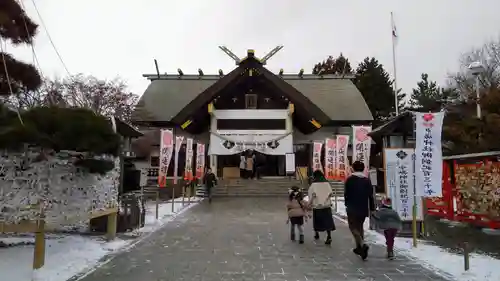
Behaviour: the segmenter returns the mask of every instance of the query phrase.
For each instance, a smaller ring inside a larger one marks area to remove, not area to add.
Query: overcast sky
[[[415,85],[422,72],[427,72],[432,79],[444,84],[447,74],[457,69],[460,54],[491,39],[497,38],[500,33],[499,0],[314,0],[304,1],[292,0],[97,0],[35,0],[37,6],[52,38],[71,74],[84,73],[103,78],[121,77],[126,80],[133,92],[141,95],[149,83],[141,74],[155,72],[153,58],[158,60],[161,72],[175,72],[179,67],[186,73],[197,73],[197,68],[202,68],[206,74],[215,73],[220,68],[227,72],[234,68],[234,62],[218,49],[218,45],[225,45],[242,58],[249,48],[255,49],[257,57],[262,56],[277,45],[285,45],[283,49],[268,62],[268,67],[276,72],[282,67],[286,73],[297,73],[301,68],[310,73],[314,64],[330,55],[338,55],[341,51],[349,58],[353,67],[366,56],[374,56],[393,74],[390,13],[394,12],[399,38],[397,46],[397,70],[398,86],[409,92]],[[67,75],[52,46],[42,26],[36,39],[35,48],[44,76]],[[31,49],[24,47],[15,49],[9,45],[8,51],[29,62],[33,62]],[[29,15],[36,22],[41,23],[31,0],[24,0]]]

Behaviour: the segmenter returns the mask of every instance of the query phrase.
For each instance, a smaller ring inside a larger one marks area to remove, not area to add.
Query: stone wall
[[[87,221],[89,212],[117,205],[119,178],[119,167],[117,159],[107,158],[115,162],[115,168],[104,175],[90,174],[83,169],[74,166],[75,157],[64,153],[59,153],[51,156],[47,156],[46,160],[36,161],[39,153],[35,151],[29,151],[25,157],[23,153],[0,153],[0,221],[14,223],[23,220],[32,220],[38,218],[41,208],[29,208],[30,205],[34,205],[40,202],[44,202],[44,208],[47,224],[55,228],[72,225],[77,225]]]

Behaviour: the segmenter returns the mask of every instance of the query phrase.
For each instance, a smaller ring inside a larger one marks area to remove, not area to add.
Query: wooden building
[[[273,73],[265,67],[265,62],[255,56],[253,50],[248,50],[246,58],[236,62],[238,67],[226,74],[220,73],[213,75],[205,75],[200,69],[198,74],[184,74],[180,69],[178,74],[144,74],[143,76],[151,81],[141,98],[133,114],[134,121],[146,135],[135,144],[136,154],[141,155],[151,167],[157,166],[159,150],[159,128],[172,128],[176,135],[181,134],[207,144],[208,165],[218,172],[218,176],[230,176],[223,168],[238,167],[240,153],[249,150],[254,151],[264,166],[262,170],[263,176],[285,176],[285,153],[295,153],[295,166],[310,166],[312,152],[311,142],[321,141],[336,134],[352,134],[352,124],[370,124],[373,119],[370,110],[361,94],[352,82],[352,76],[303,74],[303,70],[296,74]],[[183,174],[184,148],[181,148],[180,157],[179,176]],[[172,163],[167,176],[173,176]]]

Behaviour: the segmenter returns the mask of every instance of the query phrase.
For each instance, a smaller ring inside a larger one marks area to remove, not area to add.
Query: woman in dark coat
[[[316,170],[313,174],[313,181],[309,188],[308,193],[310,206],[313,210],[313,225],[315,233],[314,239],[319,240],[319,232],[327,232],[327,237],[325,243],[326,245],[330,245],[332,240],[331,237],[331,232],[335,230],[335,226],[331,207],[332,205],[331,201],[332,191],[330,183],[326,180],[322,171]]]

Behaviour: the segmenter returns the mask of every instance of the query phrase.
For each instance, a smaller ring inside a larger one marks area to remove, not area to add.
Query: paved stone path
[[[311,222],[306,224],[306,243],[302,245],[289,241],[289,235],[284,206],[283,198],[216,198],[210,206],[206,201],[192,208],[130,250],[117,256],[113,260],[82,279],[81,281],[218,281],[233,280],[300,281],[349,280],[405,281],[446,280],[425,269],[417,263],[404,257],[391,261],[385,259],[384,247],[377,245],[371,245],[371,255],[367,261],[363,262],[351,252],[353,242],[348,229],[342,222],[337,221],[337,230],[333,234],[333,242],[330,247],[324,246],[323,241],[316,243],[312,240]]]

